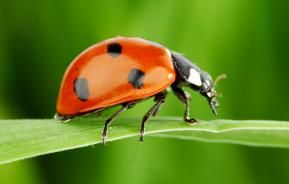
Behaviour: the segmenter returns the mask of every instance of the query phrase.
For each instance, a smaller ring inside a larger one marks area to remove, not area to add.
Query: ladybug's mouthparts
[[[219,104],[219,103],[216,99],[216,97],[214,97],[210,99],[209,102],[211,108],[214,114],[217,115],[218,114],[217,109],[220,105]]]

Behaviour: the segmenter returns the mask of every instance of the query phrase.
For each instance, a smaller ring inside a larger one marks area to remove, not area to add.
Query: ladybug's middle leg
[[[130,102],[128,103],[122,104],[122,108],[121,108],[112,114],[105,122],[105,124],[102,131],[102,143],[105,144],[106,142],[108,127],[117,116],[122,112],[123,112],[128,109],[134,106],[135,104],[135,102]]]
[[[161,108],[163,104],[162,102],[155,110],[152,114],[153,117],[157,115]],[[162,94],[166,96],[168,92],[167,88],[166,90],[165,90],[161,93],[164,93]]]
[[[140,139],[138,140],[143,141],[144,132],[145,128],[145,125],[148,120],[151,116],[156,114],[158,111],[161,105],[165,102],[166,94],[167,94],[166,91],[160,93],[155,95],[155,99],[153,100],[156,102],[149,110],[145,115],[143,118],[141,125],[140,132]]]

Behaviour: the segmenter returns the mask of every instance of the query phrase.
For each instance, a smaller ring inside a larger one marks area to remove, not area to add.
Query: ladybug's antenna
[[[217,107],[219,107],[219,104],[216,98],[217,97],[221,97],[221,94],[217,93],[214,89],[214,88],[213,88],[211,92],[213,93],[212,97],[210,99],[209,97],[209,102],[212,110],[215,115],[217,115]],[[216,87],[218,82],[221,80],[227,79],[225,78],[227,77],[226,74],[221,74],[218,76],[217,77],[214,82],[214,86],[215,88]]]
[[[214,86],[216,87],[219,82],[219,81],[223,80],[227,78],[227,75],[225,74],[221,74],[219,75],[218,75],[214,82]],[[215,92],[215,96],[217,97],[221,97],[222,95],[222,94]]]
[[[214,82],[214,86],[218,86],[217,85],[220,80],[223,80],[227,78],[227,75],[225,74],[221,74],[219,75],[218,75]]]

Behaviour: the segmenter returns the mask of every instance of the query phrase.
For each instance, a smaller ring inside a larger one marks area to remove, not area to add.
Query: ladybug
[[[132,107],[137,103],[154,96],[155,104],[150,108],[143,118],[140,129],[140,141],[142,141],[147,120],[152,116],[155,116],[161,106],[165,101],[168,87],[170,87],[174,93],[185,106],[184,121],[190,124],[196,124],[197,120],[189,117],[190,97],[181,87],[187,86],[197,91],[207,99],[213,112],[217,114],[216,109],[219,105],[216,98],[218,96],[214,89],[215,84],[210,75],[202,70],[182,55],[176,52],[171,51],[161,45],[141,38],[129,37],[118,37],[105,40],[88,48],[75,58],[66,71],[63,78],[57,102],[55,119],[59,121],[67,121],[90,113],[102,111],[110,107],[121,105],[121,108],[111,115],[105,122],[102,132],[102,139],[104,144],[107,136],[108,127],[111,123],[119,114]]]

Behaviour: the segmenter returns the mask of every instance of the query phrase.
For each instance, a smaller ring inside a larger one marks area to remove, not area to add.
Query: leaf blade
[[[14,161],[50,153],[83,147],[95,144],[101,143],[101,130],[103,125],[104,119],[100,118],[96,119],[92,118],[81,118],[68,123],[58,123],[51,119],[33,120],[0,120],[0,164],[8,163]],[[289,122],[283,121],[247,120],[224,120],[202,121],[199,124],[192,126],[185,124],[181,118],[165,117],[161,118],[152,118],[147,126],[146,134],[157,137],[182,139],[239,144],[253,146],[278,147],[285,148],[289,148]],[[112,141],[122,139],[129,137],[138,136],[139,125],[140,119],[120,119],[115,121],[110,128],[108,141]]]

